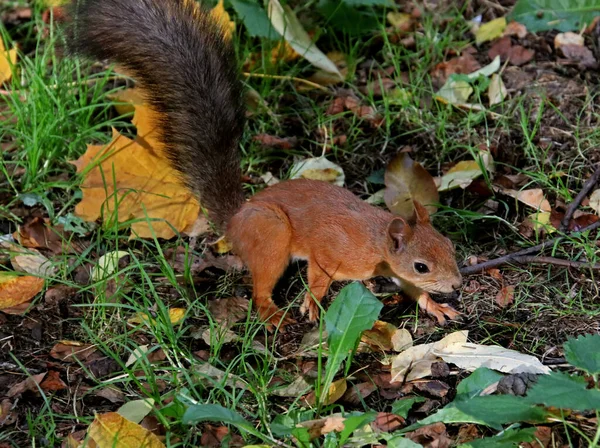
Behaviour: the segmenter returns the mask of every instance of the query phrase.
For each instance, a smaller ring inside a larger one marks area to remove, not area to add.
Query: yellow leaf
[[[182,322],[185,316],[186,310],[183,308],[173,308],[169,309],[169,314],[170,322],[174,325],[179,323]]]
[[[97,414],[88,431],[90,436],[100,448],[163,448],[166,446],[153,433],[130,421],[115,412],[109,413]]]
[[[219,0],[218,4],[211,10],[211,14],[216,22],[220,24],[222,28],[224,35],[227,39],[231,39],[232,34],[235,32],[235,23],[231,20],[229,15],[224,7],[224,0]]]
[[[412,21],[412,17],[410,14],[397,12],[392,11],[387,13],[387,19],[390,24],[395,28],[402,29],[410,25]]]
[[[224,237],[226,236],[222,236],[214,243],[215,249],[215,250],[218,254],[222,254],[230,252],[232,250],[232,246],[230,242]]]
[[[107,223],[116,219],[121,222],[137,219],[131,226],[132,234],[144,238],[151,238],[154,234],[159,238],[169,239],[175,235],[173,228],[180,232],[189,227],[195,222],[200,212],[200,205],[193,195],[182,183],[179,176],[171,167],[164,154],[163,146],[157,140],[157,128],[154,112],[145,106],[135,106],[134,124],[138,130],[138,135],[133,141],[113,130],[113,139],[107,146],[89,145],[86,153],[73,163],[84,176],[81,186],[84,198],[75,208],[76,215],[87,221],[96,221],[102,216]],[[148,223],[146,217],[155,220]]]
[[[0,84],[10,80],[12,76],[12,72],[11,67],[15,65],[17,61],[17,52],[16,48],[11,49],[7,51],[1,38],[0,39]]]
[[[326,405],[332,404],[339,400],[343,396],[347,389],[347,384],[346,379],[343,378],[333,382],[330,386],[326,397],[323,398],[324,402],[322,403]]]
[[[130,88],[128,89],[120,90],[116,93],[109,96],[109,99],[120,104],[113,104],[118,113],[121,115],[129,114],[134,112],[136,106],[141,106],[143,103],[143,96],[142,92],[140,88]]]
[[[478,45],[484,42],[492,40],[502,36],[503,32],[507,25],[506,18],[504,17],[500,17],[482,25],[479,28],[475,33],[476,42]]]
[[[548,234],[556,232],[556,228],[552,225],[550,221],[551,213],[544,211],[539,211],[528,216],[528,218],[532,225],[533,230],[537,233],[543,230]]]
[[[29,301],[42,290],[44,283],[44,279],[31,276],[19,276],[4,272],[0,272],[0,310],[14,307]]]

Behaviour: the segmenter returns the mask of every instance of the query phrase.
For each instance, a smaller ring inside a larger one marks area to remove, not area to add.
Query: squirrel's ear
[[[414,211],[416,219],[416,222],[422,224],[426,224],[430,223],[430,218],[428,210],[419,202],[418,201],[413,199]]]
[[[392,243],[392,250],[395,252],[401,252],[405,249],[406,243],[412,236],[412,229],[408,223],[404,219],[399,217],[395,217],[390,223],[388,227],[388,234],[391,239]]]

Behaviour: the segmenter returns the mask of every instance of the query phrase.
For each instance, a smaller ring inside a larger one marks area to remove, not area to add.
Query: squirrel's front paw
[[[318,302],[312,298],[309,294],[307,294],[302,305],[301,304],[300,311],[302,314],[306,314],[308,311],[309,317],[309,321],[314,322],[318,320],[320,316],[320,308]]]
[[[440,325],[444,325],[446,322],[446,317],[451,320],[455,319],[462,314],[456,310],[448,304],[442,303],[438,303],[432,299],[427,292],[421,295],[418,301],[419,307],[426,311],[430,316],[435,317]]]

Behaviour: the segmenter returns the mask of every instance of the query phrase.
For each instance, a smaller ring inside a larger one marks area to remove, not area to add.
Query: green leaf
[[[567,361],[572,365],[587,372],[588,374],[593,375],[600,373],[600,350],[597,349],[600,345],[600,335],[596,334],[589,334],[573,339],[569,339],[563,346]]]
[[[344,1],[338,0],[320,0],[318,4],[319,11],[327,20],[333,26],[338,29],[346,32],[351,35],[358,35],[367,33],[377,28],[379,24],[377,17],[373,15],[371,11],[361,11],[349,5]]]
[[[498,381],[503,377],[503,375],[490,369],[483,367],[479,367],[470,376],[461,381],[457,387],[457,399],[470,399],[480,394],[485,388]]]
[[[588,389],[586,380],[580,376],[572,376],[558,372],[550,373],[552,374],[540,376],[537,382],[530,390],[527,395],[527,401],[533,404],[541,404],[558,408],[577,410],[581,411],[588,410],[600,410],[600,390],[596,389]]]
[[[416,397],[412,397],[400,399],[392,403],[392,413],[400,416],[406,418],[410,410],[415,403],[423,402],[426,400],[422,397],[414,396]]]
[[[184,414],[182,420],[184,424],[191,425],[206,421],[213,422],[221,422],[234,425],[239,428],[245,429],[250,432],[254,432],[254,427],[240,415],[234,411],[225,408],[219,405],[211,404],[201,404],[189,407]]]
[[[465,444],[461,444],[458,448],[511,448],[520,446],[520,443],[533,441],[535,438],[535,434],[536,428],[527,428],[518,430],[512,429],[504,431],[501,435],[475,440]]]
[[[548,414],[546,410],[540,407],[532,406],[530,402],[523,398],[509,395],[503,395],[501,396],[489,396],[475,397],[469,400],[453,402],[458,409],[468,415],[475,416],[489,426],[496,428],[500,428],[503,424],[518,422],[544,422]]]
[[[266,12],[256,0],[229,0],[231,3],[238,17],[240,17],[250,36],[257,37],[265,37],[273,39],[277,39],[281,36],[273,27],[270,22]]]
[[[597,0],[519,0],[515,5],[508,17],[509,20],[513,20],[525,25],[529,32],[535,32],[555,29],[562,32],[571,31],[579,31],[585,26],[590,24],[594,17],[600,15],[600,2]]]
[[[329,357],[322,391],[328,391],[334,377],[340,366],[357,344],[363,331],[372,328],[383,306],[377,298],[359,282],[354,282],[344,287],[337,296],[325,314],[325,322],[328,335]]]
[[[150,412],[153,408],[154,404],[154,400],[150,398],[146,398],[148,399],[134,400],[126,403],[120,407],[117,411],[121,416],[135,423],[140,423]]]
[[[394,436],[387,439],[387,448],[424,448],[421,444],[413,442],[413,441],[403,436]]]
[[[374,421],[377,415],[375,412],[370,412],[366,413],[353,413],[345,418],[344,423],[344,429],[340,432],[339,437],[338,446],[342,446],[350,436],[357,428],[362,427],[370,422]]]
[[[400,432],[403,433],[409,432],[434,423],[441,422],[446,424],[457,423],[471,423],[483,425],[487,425],[484,421],[464,412],[457,408],[454,402],[441,409],[435,413],[421,420],[414,424],[402,429]]]

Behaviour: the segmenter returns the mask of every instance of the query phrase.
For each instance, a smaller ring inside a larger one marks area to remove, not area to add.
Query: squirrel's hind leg
[[[232,243],[235,251],[242,259],[252,274],[253,280],[253,297],[255,309],[261,319],[271,325],[277,326],[283,331],[285,326],[296,322],[276,306],[271,297],[273,289],[289,263],[291,256],[292,231],[287,217],[283,211],[275,205],[258,202],[250,202],[245,204],[229,223],[228,236]]]

